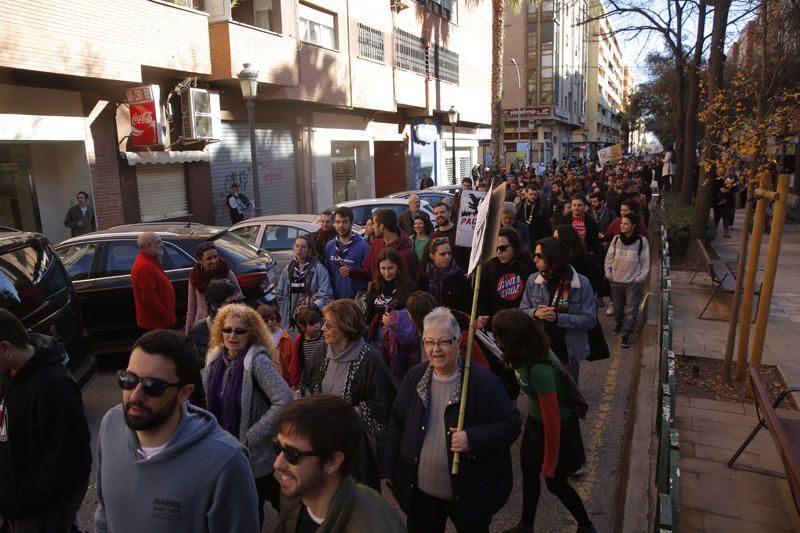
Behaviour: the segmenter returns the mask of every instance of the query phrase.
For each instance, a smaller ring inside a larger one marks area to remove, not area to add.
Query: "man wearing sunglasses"
[[[221,428],[211,414],[186,402],[193,392],[198,370],[195,351],[189,340],[181,332],[157,330],[145,334],[136,341],[126,370],[119,372],[118,383],[122,391],[122,403],[108,411],[102,421],[98,436],[97,507],[95,515],[95,532],[125,533],[190,531],[199,532],[259,531],[255,482],[245,449],[235,438]]]
[[[281,504],[279,530],[284,533],[301,533],[351,531],[398,533],[406,530],[399,516],[376,491],[355,481],[350,475],[363,431],[359,416],[349,403],[338,397],[330,395],[317,395],[296,400],[282,413],[278,423],[278,435],[274,442],[276,457],[274,464],[275,474],[285,498]]]
[[[0,531],[4,520],[11,532],[69,532],[86,491],[91,465],[90,435],[83,409],[79,387],[64,365],[64,351],[52,337],[28,333],[22,323],[9,311],[0,308]]]

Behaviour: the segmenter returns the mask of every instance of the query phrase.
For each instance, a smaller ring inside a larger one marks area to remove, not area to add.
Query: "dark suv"
[[[176,314],[180,327],[184,325],[187,309],[189,273],[195,264],[194,251],[199,244],[205,241],[213,241],[222,257],[228,262],[240,285],[248,304],[253,305],[270,301],[274,296],[275,271],[273,259],[268,253],[234,235],[221,231],[225,228],[190,223],[164,223],[160,224],[132,224],[83,235],[66,240],[55,247],[77,291],[94,352],[98,354],[128,350],[138,334],[130,275],[133,263],[139,252],[136,242],[139,235],[145,232],[157,232],[164,243],[162,262],[166,274],[173,284],[176,295]]]
[[[83,328],[81,311],[76,293],[62,264],[48,240],[40,234],[13,230],[0,232],[0,306],[14,313],[30,331],[55,337],[65,348],[69,356],[68,366],[80,384],[84,384],[94,371],[94,360]]]

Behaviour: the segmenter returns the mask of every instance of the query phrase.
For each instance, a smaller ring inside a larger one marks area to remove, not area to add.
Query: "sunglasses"
[[[438,237],[433,239],[432,242],[433,245],[449,244],[449,238],[445,236],[443,237]]]
[[[502,252],[500,253],[506,252],[511,245],[512,244],[505,244],[503,245],[498,245],[497,248],[497,252]]]
[[[313,456],[319,456],[323,455],[322,452],[313,450],[307,451],[300,451],[288,446],[284,447],[275,439],[272,444],[276,455],[277,456],[283,453],[286,460],[290,465],[297,465],[299,461],[302,457]]]
[[[243,335],[247,334],[249,332],[247,329],[239,328],[235,328],[225,327],[227,328],[222,328],[222,329],[223,334],[225,334],[229,335],[233,333],[240,336]]]
[[[534,253],[533,256],[536,259],[543,259],[543,255],[540,253]]]
[[[163,395],[167,388],[174,387],[180,387],[182,383],[170,383],[162,379],[149,377],[140,377],[136,374],[128,371],[118,371],[118,384],[121,389],[129,391],[134,390],[138,384],[142,384],[142,390],[144,394],[150,397],[159,397]]]

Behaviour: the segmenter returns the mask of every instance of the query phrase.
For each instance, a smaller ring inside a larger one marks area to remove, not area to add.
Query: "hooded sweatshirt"
[[[529,276],[534,272],[535,266],[528,261],[516,260],[503,264],[495,257],[488,261],[481,272],[481,283],[478,300],[478,314],[483,315],[493,315],[501,310],[518,307],[523,295],[526,282]]]
[[[147,459],[140,455],[140,445],[135,432],[126,426],[122,405],[118,405],[109,410],[103,418],[98,436],[97,507],[95,515],[95,532],[100,533],[110,531],[117,533],[171,533],[176,531],[207,532],[259,532],[256,488],[245,449],[233,436],[221,429],[212,414],[185,402],[181,409],[181,421],[163,450]]]
[[[15,519],[28,518],[51,508],[84,487],[91,469],[90,435],[82,405],[80,388],[64,365],[64,351],[52,337],[31,333],[31,342],[36,352],[15,375],[0,374],[0,514]]]
[[[323,263],[328,270],[333,286],[334,294],[336,299],[349,298],[353,299],[357,292],[365,290],[367,286],[366,280],[356,279],[350,276],[342,277],[338,269],[342,266],[347,266],[352,269],[361,267],[370,251],[370,247],[357,233],[352,233],[350,241],[346,244],[341,243],[338,238],[331,239],[326,245]]]

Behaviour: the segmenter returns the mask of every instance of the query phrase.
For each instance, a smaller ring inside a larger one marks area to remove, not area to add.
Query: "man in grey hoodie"
[[[122,403],[109,410],[103,418],[98,436],[97,509],[95,515],[95,532],[125,533],[190,531],[194,533],[211,532],[259,532],[256,489],[245,447],[227,432],[221,429],[211,414],[187,403],[196,382],[197,362],[193,347],[184,335],[174,331],[156,330],[146,333],[135,342],[126,371],[119,372],[119,385],[122,390]]]

